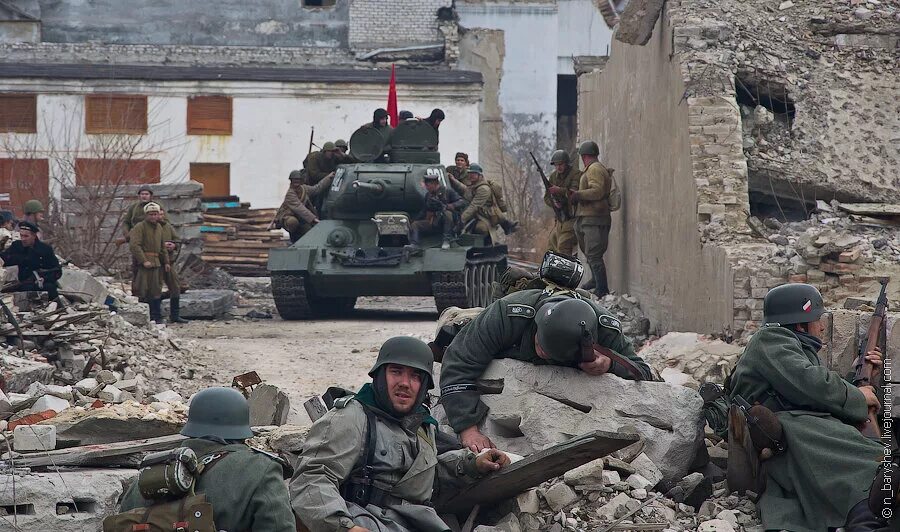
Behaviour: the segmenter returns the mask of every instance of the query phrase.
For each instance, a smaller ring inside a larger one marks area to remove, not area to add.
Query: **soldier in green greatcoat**
[[[548,178],[550,186],[545,192],[544,197],[545,204],[554,209],[554,227],[552,228],[548,244],[548,250],[575,257],[577,242],[575,231],[575,204],[569,200],[570,191],[578,191],[581,171],[571,165],[569,154],[563,150],[557,150],[552,154],[550,162],[555,169]]]
[[[163,230],[164,245],[167,252],[168,260],[170,266],[165,275],[165,283],[169,291],[170,309],[170,323],[186,323],[189,321],[180,317],[180,299],[181,285],[175,265],[177,245],[180,245],[180,238],[175,228],[167,218],[165,211],[161,211],[161,219],[160,223]]]
[[[139,188],[138,195],[138,200],[127,207],[122,219],[123,229],[127,241],[128,235],[135,225],[144,220],[145,215],[143,210],[145,206],[153,200],[153,191],[149,186],[145,185]]]
[[[599,160],[599,147],[595,141],[584,141],[579,147],[578,151],[585,168],[581,174],[577,191],[567,193],[569,201],[575,203],[575,233],[579,247],[584,253],[592,273],[592,285],[595,294],[599,297],[606,296],[609,292],[604,256],[607,250],[611,225],[610,196],[613,180],[610,172]]]
[[[433,354],[423,341],[409,337],[394,337],[385,342],[371,371],[372,383],[365,384],[355,395],[335,400],[335,407],[314,423],[306,439],[290,488],[293,509],[298,518],[312,531],[389,532],[442,532],[451,530],[438,516],[432,503],[448,499],[470,483],[509,464],[509,457],[496,449],[478,456],[466,449],[453,450],[438,454],[436,443],[437,424],[423,402],[432,384]]]
[[[856,426],[866,421],[869,409],[880,407],[872,386],[857,387],[823,365],[817,355],[826,326],[824,303],[818,290],[810,285],[797,283],[779,286],[769,292],[764,301],[765,325],[752,336],[726,385],[732,400],[737,394],[751,404],[759,403],[775,412],[783,428],[784,451],[765,460],[766,487],[758,503],[762,524],[766,530],[788,530],[794,532],[819,532],[846,525],[848,531],[879,529],[877,521],[868,509],[868,493],[876,471],[884,455],[884,447],[877,441],[864,437]],[[867,353],[868,360],[880,366],[880,354],[877,350]],[[875,523],[874,527],[863,525],[867,521]]]
[[[134,226],[129,234],[129,245],[133,261],[139,267],[132,283],[132,292],[140,301],[148,303],[151,320],[158,324],[164,323],[161,314],[161,305],[162,287],[165,283],[165,275],[170,268],[161,222],[161,209],[158,204],[151,202],[144,206],[145,219]]]
[[[516,292],[495,301],[458,332],[443,354],[441,374],[441,401],[451,426],[459,434],[463,445],[477,452],[495,446],[477,427],[486,416],[488,408],[481,400],[475,383],[494,359],[510,358],[539,365],[548,364],[576,367],[591,375],[611,373],[623,378],[635,380],[652,380],[653,376],[649,367],[634,351],[631,341],[622,333],[620,322],[607,310],[568,289],[532,289]],[[593,352],[593,361],[584,361],[584,348]]]
[[[306,185],[316,185],[329,175],[334,173],[338,165],[351,163],[354,160],[349,156],[344,154],[336,147],[334,143],[329,141],[324,144],[322,150],[310,153],[303,161],[303,176]]]
[[[276,214],[275,219],[275,227],[285,229],[288,233],[292,243],[298,240],[314,226],[319,222],[318,205],[320,205],[325,192],[332,185],[333,173],[326,176],[315,185],[305,184],[302,172],[294,171],[289,176],[290,185],[282,204]]]
[[[227,531],[256,531],[293,532],[296,528],[284,479],[290,470],[277,456],[246,446],[245,440],[252,437],[249,407],[245,398],[236,389],[215,387],[200,391],[191,400],[187,422],[180,434],[190,437],[180,446],[192,449],[202,463],[206,463],[195,488],[197,493],[203,493],[213,508],[214,520],[217,529]],[[153,501],[142,499],[137,483],[133,482],[121,502],[121,512],[149,506]]]

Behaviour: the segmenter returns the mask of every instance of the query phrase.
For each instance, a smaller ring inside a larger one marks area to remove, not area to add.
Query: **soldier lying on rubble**
[[[180,434],[190,437],[181,446],[191,449],[203,464],[195,488],[195,492],[204,494],[212,507],[216,530],[237,531],[241,530],[294,531],[296,526],[283,476],[290,468],[276,456],[247,446],[244,441],[251,437],[249,405],[241,393],[232,388],[213,387],[200,391],[191,400],[187,422]],[[130,486],[123,499],[120,512],[127,512],[139,508],[142,515],[155,503],[142,497],[139,480]],[[121,514],[109,520],[118,519],[120,523],[132,523]]]
[[[438,516],[431,502],[454,494],[463,486],[508,464],[510,460],[506,454],[493,450],[478,456],[466,449],[448,451],[438,455],[436,447],[436,423],[423,402],[433,383],[432,371],[433,357],[430,348],[419,340],[409,337],[396,337],[384,342],[370,375],[374,381],[363,386],[358,393],[335,401],[335,407],[314,423],[305,442],[290,489],[293,508],[298,518],[312,531],[339,530],[385,532],[441,532],[451,530]]]
[[[806,284],[796,283],[776,287],[767,294],[764,301],[765,326],[753,335],[726,384],[732,400],[739,395],[750,405],[758,403],[774,412],[781,427],[783,451],[773,454],[769,448],[761,449],[764,461],[765,487],[758,504],[762,523],[766,530],[789,530],[795,532],[822,531],[844,526],[849,531],[888,530],[869,508],[868,493],[877,469],[884,456],[884,448],[879,442],[863,436],[856,426],[867,421],[869,408],[879,408],[879,402],[871,386],[856,387],[825,367],[816,355],[822,346],[821,337],[826,328],[825,311],[822,296],[816,288]],[[882,365],[878,350],[867,353],[866,359],[878,366]]]
[[[577,367],[591,375],[611,373],[623,378],[635,380],[653,380],[650,367],[635,353],[630,340],[622,333],[620,323],[609,311],[569,290],[530,289],[516,292],[494,302],[458,332],[443,354],[441,374],[441,400],[451,426],[459,435],[463,445],[476,452],[495,446],[490,439],[481,433],[478,426],[486,416],[488,408],[480,399],[475,382],[494,359],[511,358],[537,364],[549,364]]]

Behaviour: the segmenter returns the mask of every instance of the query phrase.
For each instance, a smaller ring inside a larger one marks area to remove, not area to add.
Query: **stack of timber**
[[[203,224],[201,228],[204,245],[202,259],[208,264],[219,267],[233,275],[244,276],[266,276],[269,249],[289,245],[283,231],[270,229],[270,225],[278,209],[251,209],[249,203],[243,202],[236,196],[220,198],[206,198],[203,203]]]

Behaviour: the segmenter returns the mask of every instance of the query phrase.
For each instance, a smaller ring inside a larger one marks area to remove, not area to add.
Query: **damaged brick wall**
[[[391,2],[380,0],[353,0],[350,6],[350,20],[349,41],[351,48],[357,51],[368,50],[383,47],[397,47],[418,45],[441,44],[444,40],[438,24],[438,9],[452,6],[452,0],[395,0]]]

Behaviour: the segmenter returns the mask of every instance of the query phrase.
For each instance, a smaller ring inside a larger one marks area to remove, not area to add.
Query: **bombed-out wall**
[[[697,195],[692,170],[689,110],[679,62],[671,59],[671,29],[660,20],[647,46],[632,46],[614,41],[610,59],[603,71],[579,76],[579,139],[596,139],[600,146],[602,161],[612,169],[623,196],[623,207],[615,214],[606,259],[612,289],[636,296],[659,331],[683,330],[718,332],[732,323],[733,289],[730,261],[722,248],[702,243],[698,232]]]

